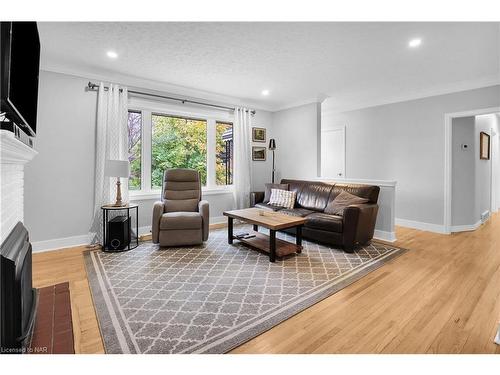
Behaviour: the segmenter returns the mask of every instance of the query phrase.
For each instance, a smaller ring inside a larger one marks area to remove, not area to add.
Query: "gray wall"
[[[93,213],[96,101],[96,96],[85,92],[84,88],[88,80],[52,73],[40,72],[37,132],[34,147],[39,153],[25,168],[25,199],[24,212],[25,224],[29,230],[32,241],[37,241],[82,235],[87,233]]]
[[[346,124],[346,178],[394,180],[398,181],[396,199],[396,218],[439,225],[444,224],[444,114],[469,110],[498,106],[500,102],[500,85],[489,87],[362,109],[341,113],[323,113],[322,125],[325,129]]]
[[[252,191],[263,191],[265,183],[271,182],[272,176],[272,151],[266,150],[267,156],[265,161],[252,161],[253,176],[252,179]],[[258,110],[253,119],[252,127],[266,128],[266,143],[258,142],[252,142],[252,146],[268,147],[269,139],[274,138],[274,135],[272,123],[272,113],[270,112]]]
[[[463,225],[471,225],[477,222],[476,213],[475,161],[477,156],[475,141],[475,117],[464,117],[452,119],[452,214],[451,218],[452,226]],[[462,144],[467,144],[467,149],[462,149]]]
[[[273,133],[276,139],[277,145],[276,155],[277,175],[278,182],[282,178],[296,178],[303,179],[314,178],[318,176],[318,151],[319,153],[318,139],[320,127],[320,105],[317,103],[313,103],[272,113],[272,123]]]
[[[84,91],[88,79],[57,73],[40,71],[40,80],[38,114],[38,132],[35,141],[35,149],[40,153],[26,166],[25,179],[25,223],[30,231],[31,240],[35,242],[83,235],[87,234],[93,214],[94,186],[96,108],[97,93]],[[233,198],[231,194],[204,196],[210,203],[211,217],[220,217],[223,210],[232,208]],[[269,159],[265,162],[254,162],[254,186],[262,186],[270,178],[271,168]],[[139,226],[151,226],[152,205],[155,199],[139,201]],[[271,113],[259,109],[254,119],[254,126],[271,128]],[[272,132],[268,131],[268,139]]]

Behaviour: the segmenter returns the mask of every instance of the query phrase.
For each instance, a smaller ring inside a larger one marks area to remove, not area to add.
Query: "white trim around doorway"
[[[475,116],[500,112],[500,107],[492,107],[488,108],[480,109],[445,114],[444,124],[445,140],[445,162],[444,185],[444,229],[445,233],[449,234],[452,232],[451,219],[452,180],[452,122],[453,118]]]

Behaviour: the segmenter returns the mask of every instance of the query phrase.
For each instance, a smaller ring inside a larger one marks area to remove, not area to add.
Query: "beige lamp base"
[[[116,182],[117,187],[116,198],[116,202],[111,206],[118,207],[122,207],[127,206],[127,204],[126,202],[122,202],[121,189],[121,184],[119,176],[117,179],[117,184]]]

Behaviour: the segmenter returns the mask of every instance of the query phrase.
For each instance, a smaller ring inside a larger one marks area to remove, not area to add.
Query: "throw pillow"
[[[342,216],[345,208],[350,205],[367,203],[369,200],[365,198],[362,198],[344,191],[342,191],[335,199],[328,204],[324,211],[327,214],[337,215]]]
[[[271,193],[271,189],[276,189],[287,190],[289,189],[289,185],[287,184],[280,184],[266,183],[265,186],[265,193],[263,201],[263,203],[268,203],[270,200]]]
[[[286,208],[291,209],[294,207],[296,195],[296,191],[291,191],[279,189],[271,189],[271,194],[269,202],[269,205],[277,206]]]

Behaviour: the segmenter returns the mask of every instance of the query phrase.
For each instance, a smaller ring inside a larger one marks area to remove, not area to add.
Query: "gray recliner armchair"
[[[158,243],[162,246],[195,245],[202,243],[208,239],[209,231],[209,203],[201,199],[201,184],[199,172],[195,170],[187,169],[167,169],[164,174],[162,193],[162,201],[155,202],[153,209],[152,230],[152,243]]]

